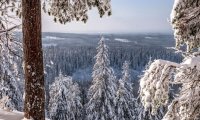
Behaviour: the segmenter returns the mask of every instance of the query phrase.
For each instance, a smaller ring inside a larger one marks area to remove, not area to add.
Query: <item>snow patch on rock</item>
[[[8,111],[0,109],[0,120],[22,120],[23,118],[23,113],[22,112],[14,111]]]

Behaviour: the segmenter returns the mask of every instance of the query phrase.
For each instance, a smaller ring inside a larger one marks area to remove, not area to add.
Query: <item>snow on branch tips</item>
[[[54,21],[57,22],[57,21],[61,23],[61,24],[65,24],[74,20],[86,22],[88,19],[88,15],[87,13],[89,9],[92,9],[92,7],[97,7],[99,13],[101,17],[107,13],[109,15],[111,15],[111,8],[110,1],[112,0],[44,0],[43,7],[44,12],[47,12],[49,15],[54,16]]]
[[[172,78],[173,73],[177,66],[178,68],[179,64],[176,63],[163,60],[155,60],[150,66],[148,70],[146,70],[144,76],[141,78],[140,83],[140,95],[141,101],[146,110],[147,110],[151,109],[151,113],[154,115],[155,115],[158,108],[163,105],[167,105],[168,101],[169,85],[169,83]]]
[[[20,20],[19,19],[18,17],[21,17],[21,3],[17,0],[0,0],[0,35],[11,31],[15,29],[20,27],[21,26],[15,23]]]
[[[200,4],[199,0],[175,0],[174,6],[171,15],[171,21],[174,31],[174,33],[176,41],[176,46],[179,50],[182,45],[187,45],[187,52],[192,52],[195,48],[199,48],[200,46],[200,19],[199,21],[200,15],[200,7],[199,9]]]

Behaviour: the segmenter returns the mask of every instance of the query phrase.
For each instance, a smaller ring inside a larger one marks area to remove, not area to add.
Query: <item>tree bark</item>
[[[43,59],[42,45],[41,38],[41,1],[39,0],[22,0],[22,17],[23,40],[24,60],[25,80],[25,92],[24,117],[28,119],[41,120],[45,120],[45,113],[44,106],[45,102],[44,81]]]

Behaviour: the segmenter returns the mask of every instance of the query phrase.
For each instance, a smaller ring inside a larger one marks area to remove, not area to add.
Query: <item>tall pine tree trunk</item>
[[[44,120],[45,118],[44,103],[45,103],[44,82],[43,61],[42,45],[41,38],[41,1],[39,0],[22,0],[22,4],[23,30],[23,41],[24,55],[24,59],[25,65],[24,63],[25,75],[25,97],[24,112],[25,112],[24,116],[29,119],[32,118],[35,120]]]

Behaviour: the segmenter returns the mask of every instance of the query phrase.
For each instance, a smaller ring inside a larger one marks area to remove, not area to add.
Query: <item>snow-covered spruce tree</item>
[[[18,70],[17,65],[15,61],[17,57],[15,54],[16,53],[19,46],[16,43],[16,41],[14,41],[10,32],[0,33],[0,108],[5,109],[11,110],[15,110],[22,111],[23,104],[22,103],[22,94],[19,88],[19,80],[17,76],[18,73],[17,68]]]
[[[132,85],[130,81],[129,64],[126,60],[123,65],[123,70],[122,72],[123,76],[119,81],[119,82],[116,98],[116,119],[119,120],[134,120],[136,117],[135,107],[136,101],[134,98],[132,91]]]
[[[82,108],[81,99],[79,95],[80,93],[78,85],[73,83],[72,78],[63,76],[61,72],[60,72],[59,76],[55,78],[55,82],[50,86],[50,93],[49,110],[50,118],[53,120],[77,120],[81,118],[81,112]]]
[[[109,65],[110,65],[108,57],[108,49],[106,45],[105,44],[104,38],[102,37],[99,42],[99,46],[97,48],[97,55],[95,56],[96,60],[95,64],[93,68],[92,79],[93,77],[92,85],[89,89],[88,94],[88,102],[86,105],[86,119],[89,120],[113,120],[116,118],[115,111],[115,107],[116,101],[115,103],[116,87],[116,78],[112,69]]]
[[[71,107],[72,111],[74,111],[74,117],[75,119],[73,120],[80,120],[84,118],[82,118],[83,114],[82,116],[83,111],[83,107],[81,101],[81,97],[80,96],[81,92],[77,83],[74,83],[71,87],[72,94],[71,92],[72,96]]]

